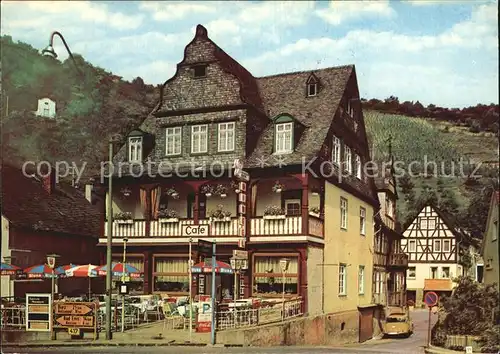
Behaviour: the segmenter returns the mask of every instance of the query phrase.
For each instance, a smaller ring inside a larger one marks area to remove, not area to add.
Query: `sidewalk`
[[[21,342],[3,342],[6,347],[67,347],[90,346],[169,346],[167,345],[176,346],[182,345],[195,346],[205,346],[210,343],[210,333],[198,333],[193,330],[191,343],[189,340],[189,330],[179,330],[165,329],[162,321],[142,326],[133,330],[129,330],[123,333],[114,331],[112,340],[106,340],[104,332],[99,333],[99,339],[93,340],[90,333],[84,333],[87,338],[74,340],[60,334],[61,339],[52,340],[48,339],[41,340],[36,338]]]

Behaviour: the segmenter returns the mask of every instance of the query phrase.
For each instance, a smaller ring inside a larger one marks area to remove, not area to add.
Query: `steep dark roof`
[[[291,115],[300,122],[307,127],[293,153],[282,156],[287,164],[301,164],[303,157],[308,160],[316,156],[321,148],[329,130],[348,81],[354,69],[352,65],[309,71],[305,71],[282,74],[258,78],[258,84],[265,110],[269,116],[273,117],[281,113],[286,113]],[[258,159],[263,156],[269,156],[273,151],[273,127],[270,123],[261,135],[256,148],[246,162],[245,166],[252,167],[259,166]],[[314,97],[307,97],[305,90],[305,85],[312,72],[319,79],[322,88],[320,93]]]
[[[1,168],[2,204],[2,213],[13,225],[38,230],[95,237],[99,237],[101,217],[99,211],[86,200],[83,193],[70,186],[57,184],[55,190],[50,194],[42,187],[42,178],[26,177],[19,168],[4,163]]]

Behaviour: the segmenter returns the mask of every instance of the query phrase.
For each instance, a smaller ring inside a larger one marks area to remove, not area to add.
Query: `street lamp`
[[[50,34],[49,44],[46,48],[42,50],[42,54],[46,56],[49,56],[53,58],[57,58],[57,55],[53,47],[53,42],[56,35],[61,39],[66,49],[76,68],[80,75],[83,76],[83,74],[79,68],[74,57],[61,33],[57,31],[55,31]]]
[[[52,305],[54,302],[55,282],[55,272],[56,258],[60,256],[56,254],[48,254],[47,257],[47,265],[51,268],[52,272],[51,277],[51,297]],[[55,330],[54,332],[53,327],[51,324],[51,339],[54,340],[56,339],[55,334]],[[51,318],[51,322],[52,324],[52,320]],[[52,307],[53,309],[53,304]]]
[[[123,244],[124,244],[123,248],[123,252],[122,273],[122,280],[121,278],[122,287],[125,282],[125,274],[126,254],[126,247],[128,240],[129,239],[125,237],[124,239],[123,237]],[[125,294],[122,294],[122,320],[121,331],[124,332],[125,328],[125,323],[124,325],[125,319]],[[108,269],[109,273],[110,269]]]
[[[284,322],[285,314],[285,286],[286,274],[289,264],[289,260],[285,258],[281,258],[283,259],[280,259],[280,265],[282,272],[282,308],[283,306],[282,315],[282,319]]]

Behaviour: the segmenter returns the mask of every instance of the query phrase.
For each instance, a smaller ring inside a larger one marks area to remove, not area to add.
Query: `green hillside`
[[[382,113],[365,109],[364,114],[367,133],[371,148],[372,158],[377,161],[387,161],[389,138],[391,136],[392,150],[396,162],[400,163],[399,176],[408,173],[408,166],[413,163],[411,170],[415,175],[410,179],[403,177],[398,177],[398,210],[399,218],[405,226],[413,218],[420,207],[428,201],[433,201],[472,229],[477,238],[482,229],[487,215],[487,204],[493,188],[498,187],[498,166],[492,166],[481,162],[498,160],[497,153],[498,141],[496,135],[489,133],[471,134],[468,129],[437,120]],[[433,172],[432,164],[427,170],[427,174],[423,168],[425,159],[429,162],[437,162],[437,176]],[[474,173],[483,177],[473,178],[469,176],[477,167],[480,169]],[[478,207],[473,218],[467,218]]]

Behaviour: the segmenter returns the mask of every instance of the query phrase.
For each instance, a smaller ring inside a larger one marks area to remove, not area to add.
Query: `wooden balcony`
[[[318,238],[323,238],[323,220],[315,216],[310,215],[308,219],[308,231],[305,235],[302,228],[303,222],[302,216],[290,216],[281,218],[271,219],[260,217],[251,218],[250,225],[249,236],[312,236]],[[121,238],[125,237],[129,238],[148,237],[153,238],[176,237],[182,237],[182,229],[184,225],[194,225],[194,219],[180,219],[167,222],[163,220],[153,220],[149,221],[149,233],[147,234],[147,220],[113,221],[113,238]],[[219,220],[203,219],[198,220],[200,225],[209,225],[209,236],[219,237],[226,236],[239,237],[239,218],[233,217],[223,221]],[[104,229],[104,237],[107,237],[107,228],[108,222],[105,222]]]
[[[408,255],[404,253],[394,253],[396,254],[391,254],[389,257],[389,266],[392,267],[399,267],[403,268],[408,267]]]

